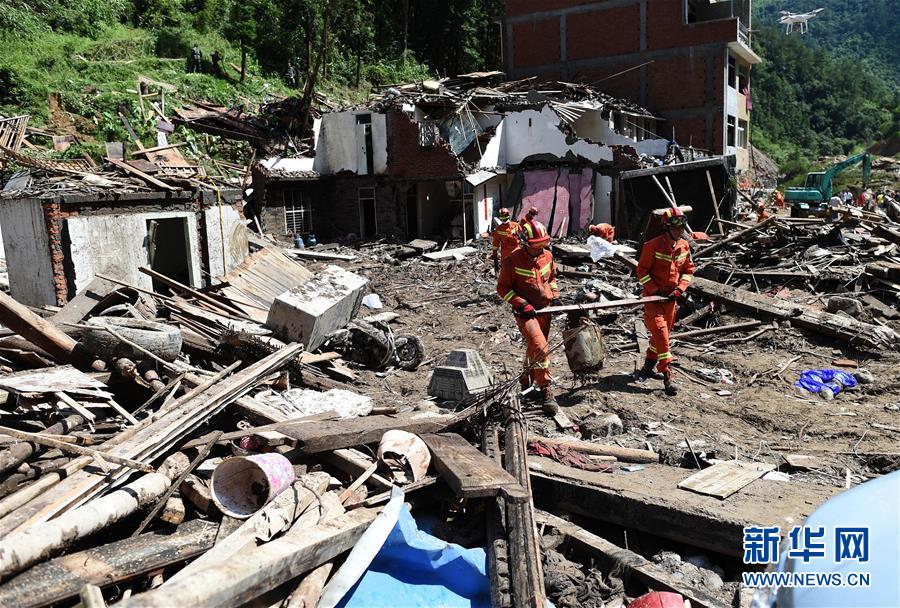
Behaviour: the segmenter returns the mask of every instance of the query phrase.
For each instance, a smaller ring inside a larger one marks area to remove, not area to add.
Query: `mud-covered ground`
[[[854,485],[872,476],[900,468],[900,385],[900,355],[894,351],[862,352],[839,341],[785,325],[745,343],[722,343],[718,341],[750,335],[757,330],[711,336],[675,344],[678,397],[665,397],[660,379],[638,384],[631,377],[643,355],[636,352],[635,325],[640,319],[639,308],[618,314],[603,329],[607,350],[604,367],[586,378],[574,378],[560,346],[551,355],[557,398],[565,414],[584,431],[594,427],[588,419],[599,414],[616,413],[623,421],[624,433],[604,440],[630,447],[651,447],[664,453],[665,462],[675,465],[692,458],[686,439],[699,458],[736,458],[774,463],[799,481],[843,487],[849,467]],[[369,394],[382,406],[417,406],[426,398],[431,371],[455,348],[475,348],[500,380],[510,378],[520,369],[524,346],[508,306],[496,296],[493,270],[487,260],[488,251],[483,244],[479,253],[460,261],[432,262],[416,257],[398,263],[383,257],[378,246],[362,248],[360,259],[346,266],[370,278],[370,290],[379,294],[386,308],[401,315],[393,324],[395,332],[419,335],[427,349],[426,362],[416,372],[360,372],[355,390]],[[840,393],[830,402],[794,387],[801,370],[832,367],[836,359],[850,359],[871,373],[875,382]],[[637,282],[618,271],[594,270],[597,278],[633,291]],[[791,453],[817,457],[810,472],[788,468],[783,457]],[[742,310],[720,313],[712,323],[725,325],[754,319]],[[585,279],[559,278],[564,300],[582,289]],[[549,433],[561,430],[536,410],[530,418],[537,431]],[[705,380],[700,370],[721,369],[729,371],[733,384]],[[790,296],[821,307],[815,295],[794,284]],[[564,317],[553,321],[551,344],[560,343]],[[703,299],[692,295],[694,306],[706,305]]]

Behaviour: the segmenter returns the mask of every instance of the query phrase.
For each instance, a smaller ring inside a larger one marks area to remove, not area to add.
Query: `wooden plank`
[[[432,261],[437,261],[466,256],[477,252],[476,248],[468,247],[460,247],[462,248],[447,249],[442,251],[427,253],[423,254],[423,257]]]
[[[68,407],[83,417],[86,421],[93,422],[95,419],[95,415],[86,408],[64,392],[55,392],[55,396],[60,399],[63,405]]]
[[[717,229],[721,235],[725,233],[721,223],[721,218],[717,200],[710,171],[707,169],[705,172],[711,198],[712,205],[716,219],[720,221],[717,224]]]
[[[132,153],[133,156],[144,155],[151,153],[172,149],[187,145],[187,142],[180,142],[171,144],[138,150]]]
[[[63,556],[35,566],[0,586],[0,606],[17,606],[21,608],[33,608],[57,603],[77,595],[82,586],[89,583],[100,586],[108,586],[189,559],[204,552],[213,546],[218,524],[201,520],[192,520],[179,526],[175,532],[167,531],[150,533],[102,545],[85,551]]]
[[[691,291],[728,303],[740,308],[778,319],[789,319],[791,324],[838,338],[852,344],[875,347],[893,344],[898,341],[898,336],[886,328],[862,322],[850,317],[819,311],[802,304],[771,298],[742,289],[726,285],[695,276],[690,287]]]
[[[720,240],[696,252],[691,256],[695,261],[700,258],[710,254],[733,242],[740,240],[754,232],[766,228],[778,218],[773,215],[754,226],[737,232],[726,238]]]
[[[840,493],[843,489],[811,484],[791,483],[788,493],[784,482],[759,479],[744,488],[740,493],[723,500],[691,492],[678,492],[675,488],[685,477],[684,469],[656,464],[646,464],[641,471],[617,474],[584,471],[563,465],[547,458],[529,457],[533,495],[541,508],[555,511],[562,510],[625,527],[636,529],[695,547],[739,557],[743,555],[743,527],[748,526],[784,526],[785,521],[801,522],[825,501]]]
[[[214,308],[222,311],[228,315],[238,314],[246,318],[246,314],[237,308],[231,307],[205,294],[179,282],[150,268],[141,266],[137,269],[141,272],[151,277],[172,288],[185,293],[203,302],[208,304]]]
[[[151,466],[131,459],[119,457],[109,453],[60,441],[41,434],[29,433],[6,427],[0,425],[0,434],[5,434],[15,438],[68,452],[93,457],[98,457],[110,462],[146,472],[152,473],[156,470]]]
[[[344,254],[339,254],[307,249],[286,249],[284,253],[298,258],[305,259],[328,261],[352,261],[356,259],[356,256]]]
[[[176,191],[179,189],[149,175],[126,163],[106,156],[106,160],[115,166],[132,175],[134,175],[147,182],[158,187],[168,191]]]
[[[614,567],[609,569],[616,571],[625,581],[632,577],[652,590],[677,592],[690,601],[692,607],[701,608],[726,608],[730,606],[711,596],[702,589],[689,586],[684,578],[670,573],[655,563],[651,562],[635,552],[619,547],[613,543],[578,526],[546,512],[537,510],[535,515],[536,523],[552,527],[596,555],[613,563]]]
[[[690,476],[678,484],[678,488],[722,499],[726,498],[775,468],[775,465],[768,463],[752,463],[733,460],[716,464]]]
[[[534,435],[528,435],[528,442],[540,442],[549,445],[572,449],[588,454],[607,456],[612,456],[619,460],[626,462],[647,463],[659,463],[659,454],[648,450],[629,448],[613,445],[609,445],[579,440],[574,438],[550,438]]]
[[[298,448],[305,453],[315,453],[363,445],[379,441],[386,431],[394,429],[404,430],[415,434],[439,432],[455,421],[455,416],[443,416],[414,412],[395,416],[378,415],[338,420],[325,420],[313,425],[277,425],[273,429],[298,441]]]
[[[360,508],[315,526],[293,527],[283,536],[260,546],[236,560],[205,569],[186,579],[127,599],[118,604],[119,608],[170,608],[174,598],[178,598],[178,605],[186,608],[192,606],[238,606],[302,573],[307,572],[335,558],[355,545],[376,516],[377,510]]]
[[[459,435],[454,433],[445,434],[429,434],[421,436],[432,453],[435,465],[443,480],[462,498],[476,498],[497,496],[501,491],[510,502],[520,502],[528,500],[529,496],[524,487],[514,478],[494,461],[475,448]]]

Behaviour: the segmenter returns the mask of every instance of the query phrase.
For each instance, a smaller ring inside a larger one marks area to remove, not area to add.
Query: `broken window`
[[[730,54],[729,53],[728,57],[727,82],[729,87],[736,88],[737,84],[737,80],[736,61],[735,57]]]
[[[436,122],[431,120],[418,123],[418,142],[420,147],[433,148],[437,143],[439,135],[439,130]]]
[[[284,207],[285,229],[287,234],[309,234],[312,230],[312,215],[310,198],[308,193],[300,190],[286,190],[284,193]]]
[[[357,173],[361,175],[370,175],[374,173],[374,155],[372,129],[372,119],[371,114],[358,114],[356,118],[357,129],[358,161]]]
[[[735,117],[729,115],[727,121],[727,146],[735,147],[736,143],[736,121]]]
[[[748,122],[745,120],[738,120],[737,137],[737,146],[742,148],[746,148],[748,143],[747,132],[748,126]]]

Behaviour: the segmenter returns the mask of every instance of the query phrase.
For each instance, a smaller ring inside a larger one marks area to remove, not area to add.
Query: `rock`
[[[826,307],[829,313],[837,313],[842,311],[852,317],[856,317],[862,314],[863,310],[863,305],[856,299],[844,296],[834,296],[826,300]]]
[[[580,425],[585,439],[591,439],[597,437],[607,437],[622,434],[624,430],[624,426],[622,421],[618,415],[609,413],[598,413],[590,416],[581,421]]]
[[[860,369],[853,373],[854,378],[856,379],[859,384],[873,384],[875,380],[873,374],[869,371],[864,369]]]

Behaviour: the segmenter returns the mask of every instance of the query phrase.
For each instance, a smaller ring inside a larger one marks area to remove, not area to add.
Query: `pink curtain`
[[[524,185],[522,195],[522,215],[532,206],[537,208],[539,212],[537,219],[545,224],[552,235],[556,236],[563,230],[569,231],[569,203],[570,195],[569,172],[567,168],[557,170],[548,170],[526,171],[524,175]]]

